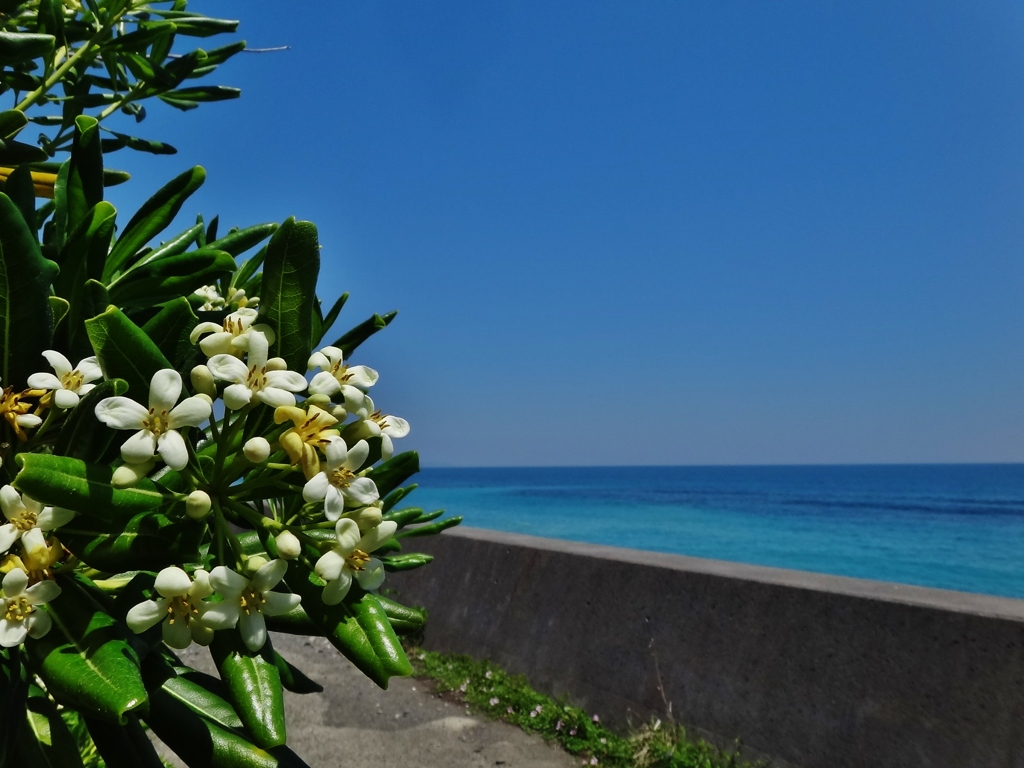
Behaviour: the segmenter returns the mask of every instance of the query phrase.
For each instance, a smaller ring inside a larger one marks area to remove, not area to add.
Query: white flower
[[[20,538],[31,530],[50,531],[69,522],[76,515],[73,511],[60,508],[46,507],[28,496],[21,496],[12,485],[5,485],[0,490],[0,506],[8,522],[0,527],[0,552],[7,550]]]
[[[267,335],[268,344],[274,343],[275,335],[273,329],[267,324],[253,324],[259,314],[255,309],[243,308],[226,316],[220,325],[212,322],[204,322],[195,327],[190,335],[190,340],[193,344],[205,334],[209,334],[199,342],[201,350],[209,357],[220,354],[229,354],[240,358],[248,348],[251,333],[255,331]]]
[[[328,346],[310,356],[307,369],[319,368],[323,370],[314,376],[309,385],[309,393],[331,396],[339,392],[343,395],[348,412],[356,412],[362,406],[366,391],[376,383],[379,377],[377,371],[365,366],[345,366],[342,351],[338,347]]]
[[[28,582],[28,575],[22,569],[14,569],[7,573],[2,582],[3,615],[0,619],[0,647],[13,647],[22,644],[27,636],[39,638],[48,632],[52,624],[50,616],[44,611],[39,610],[38,606],[52,601],[61,593],[60,587],[53,581],[42,581],[26,589]]]
[[[382,561],[368,556],[394,535],[398,524],[393,521],[385,521],[361,537],[358,526],[354,521],[344,518],[337,522],[336,529],[337,545],[320,557],[315,565],[316,574],[328,582],[322,594],[322,601],[328,605],[338,604],[347,595],[354,577],[365,591],[376,590],[384,581],[385,575]]]
[[[142,633],[163,619],[162,634],[164,642],[172,648],[181,649],[187,648],[193,641],[201,645],[208,645],[213,639],[213,630],[202,621],[208,605],[202,600],[213,593],[208,572],[201,569],[195,571],[193,580],[180,568],[173,566],[165,568],[158,573],[154,586],[160,597],[155,600],[147,600],[132,607],[126,617],[126,623],[133,632]]]
[[[379,409],[375,410],[372,398],[365,396],[364,410],[369,414],[346,428],[344,436],[353,439],[379,436],[381,440],[381,458],[385,460],[390,459],[394,452],[393,440],[407,436],[410,431],[410,426],[407,420],[397,416],[382,413]]]
[[[369,447],[366,441],[360,440],[349,450],[342,438],[335,438],[328,443],[325,450],[326,458],[326,468],[309,479],[303,488],[303,498],[308,502],[325,500],[325,516],[330,520],[337,520],[343,513],[346,500],[353,506],[363,506],[370,505],[379,498],[378,488],[370,478],[356,476],[355,472],[359,470],[367,459]]]
[[[264,645],[267,635],[264,614],[274,616],[286,613],[296,607],[300,601],[300,595],[269,591],[284,578],[288,563],[277,558],[261,566],[251,580],[223,566],[215,567],[210,574],[210,581],[218,593],[224,597],[224,601],[209,604],[203,620],[214,629],[228,629],[238,624],[243,641],[250,650],[257,651]]]
[[[95,410],[97,419],[113,429],[139,429],[121,447],[122,458],[129,463],[139,464],[149,461],[157,452],[171,469],[180,470],[188,464],[188,451],[184,439],[177,430],[187,426],[200,426],[212,413],[210,402],[201,395],[190,396],[175,406],[181,392],[182,384],[180,375],[172,369],[162,369],[153,376],[150,387],[148,409],[131,399],[121,396],[106,398],[98,403]]]
[[[32,374],[26,381],[30,388],[53,390],[53,398],[57,408],[68,409],[77,405],[80,399],[96,386],[92,382],[101,379],[103,375],[96,357],[92,356],[82,359],[74,369],[69,360],[61,353],[51,350],[47,350],[42,353],[56,373],[56,375],[44,372]]]
[[[209,285],[204,285],[194,291],[194,295],[200,297],[204,302],[201,308],[204,311],[211,311],[219,309],[224,306],[224,299],[220,295],[216,287]]]
[[[306,389],[306,380],[300,373],[284,370],[272,370],[276,361],[268,361],[269,338],[261,331],[252,331],[249,335],[247,364],[230,354],[219,354],[209,358],[208,367],[215,377],[232,383],[224,390],[223,397],[226,407],[236,410],[251,402],[253,398],[272,407],[294,406],[296,401],[293,393]]]

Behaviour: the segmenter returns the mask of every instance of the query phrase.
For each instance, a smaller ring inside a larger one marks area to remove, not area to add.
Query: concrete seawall
[[[408,540],[407,551],[421,550],[436,555],[433,565],[389,580],[401,600],[429,609],[426,648],[490,658],[511,671],[525,673],[536,687],[555,695],[561,694],[615,722],[665,715],[668,703],[677,721],[726,738],[738,737],[751,748],[806,768],[871,767],[1024,768],[1024,601],[553,540],[465,528],[422,540]]]

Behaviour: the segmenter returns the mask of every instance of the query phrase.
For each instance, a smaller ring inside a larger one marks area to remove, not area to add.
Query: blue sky
[[[401,310],[395,324],[361,349],[357,360],[381,371],[376,402],[413,423],[404,446],[420,450],[425,465],[666,464],[1023,461],[1024,455],[1024,7],[1017,3],[613,2],[413,2],[305,3],[286,13],[261,3],[192,1],[196,10],[242,19],[240,34],[254,47],[290,45],[285,53],[237,56],[217,77],[244,90],[242,99],[183,114],[154,106],[140,132],[178,145],[177,157],[113,156],[112,163],[136,172],[132,186],[111,191],[116,205],[129,209],[168,178],[195,163],[207,167],[210,180],[186,209],[241,225],[295,215],[318,223],[324,248],[323,297],[353,293],[342,319],[353,325],[374,311]]]

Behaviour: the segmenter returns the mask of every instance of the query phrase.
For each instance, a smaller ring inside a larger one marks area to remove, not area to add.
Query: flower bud
[[[152,470],[155,465],[155,459],[138,464],[123,464],[114,471],[111,481],[111,485],[116,488],[126,488],[134,486],[139,480],[147,475]]]
[[[260,555],[255,555],[248,558],[245,563],[245,570],[251,575],[255,574],[258,570],[269,562],[266,558]]]
[[[329,396],[325,394],[313,394],[306,398],[305,405],[314,405],[325,410],[331,407],[331,401]]]
[[[298,538],[292,533],[286,530],[279,534],[275,540],[278,554],[282,559],[289,560],[297,558],[301,553],[301,544]]]
[[[351,519],[358,524],[360,532],[365,533],[378,526],[382,521],[382,508],[379,506],[371,505],[344,513],[343,517]]]
[[[346,408],[342,405],[335,405],[329,409],[329,413],[340,422],[344,422],[348,416]]]
[[[265,438],[257,436],[252,438],[245,443],[243,447],[243,454],[250,462],[257,463],[265,461],[268,457],[270,453],[270,444]]]
[[[196,366],[191,370],[190,375],[191,384],[197,393],[203,394],[211,398],[216,397],[217,391],[213,375],[207,366],[202,364]]]
[[[201,520],[206,517],[211,508],[212,504],[209,494],[201,490],[195,490],[186,498],[186,514],[190,519],[197,520]]]
[[[268,371],[282,371],[287,369],[287,363],[282,357],[274,357],[267,360],[266,367]]]

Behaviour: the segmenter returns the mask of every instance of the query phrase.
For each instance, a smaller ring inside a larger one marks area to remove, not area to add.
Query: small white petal
[[[4,577],[2,583],[2,589],[4,597],[9,598],[17,597],[23,593],[28,583],[28,574],[19,568],[15,568],[7,573]]]
[[[359,477],[351,481],[348,487],[343,490],[344,496],[349,500],[360,506],[365,506],[371,504],[379,498],[379,492],[374,482],[370,478],[364,477]]]
[[[333,395],[341,390],[341,386],[331,373],[325,371],[316,374],[310,382],[308,386],[308,390],[310,394],[320,394],[329,396]]]
[[[130,629],[137,634],[145,631],[156,624],[167,615],[169,601],[165,599],[159,600],[146,600],[134,606],[129,610],[125,620]]]
[[[174,369],[161,369],[154,374],[150,383],[149,402],[150,408],[157,412],[170,411],[179,398],[182,387],[182,380],[180,374]]]
[[[215,378],[239,384],[244,384],[248,377],[249,367],[239,359],[229,354],[219,354],[210,358],[206,366]]]
[[[255,393],[256,399],[273,408],[285,406],[295,406],[296,402],[295,396],[290,392],[283,389],[272,387],[266,387]]]
[[[364,566],[363,570],[355,572],[355,577],[363,589],[367,591],[373,591],[380,587],[385,579],[385,571],[382,562],[376,559],[370,559]]]
[[[366,533],[356,545],[356,548],[368,553],[372,552],[379,548],[383,543],[392,538],[397,530],[397,522],[388,520],[380,523],[380,524]]]
[[[208,646],[212,641],[214,634],[214,630],[201,621],[192,619],[189,625],[193,641],[202,646]]]
[[[387,425],[381,432],[393,438],[399,438],[407,436],[410,431],[410,426],[408,421],[400,417],[392,415],[388,415],[385,417]]]
[[[22,622],[5,619],[0,619],[0,646],[5,647],[14,647],[23,643],[27,635],[27,629]]]
[[[95,411],[96,418],[106,426],[116,429],[142,429],[144,420],[148,417],[148,410],[140,404],[126,397],[118,396],[104,399],[97,404]]]
[[[373,386],[379,379],[379,374],[374,369],[360,365],[347,368],[346,372],[351,378],[347,381],[351,385],[360,388],[368,388]]]
[[[326,493],[324,511],[325,509],[325,515],[329,521],[337,521],[342,514],[344,514],[345,502],[343,493],[333,485],[329,485]]]
[[[38,416],[31,414],[21,414],[16,416],[15,420],[17,424],[24,428],[35,428],[42,424],[42,419]]]
[[[80,398],[78,394],[72,391],[65,389],[57,389],[54,394],[54,402],[58,409],[67,410],[73,408],[78,405]]]
[[[286,390],[292,392],[300,392],[306,389],[307,383],[304,377],[300,374],[292,371],[284,370],[272,370],[267,373],[267,378],[268,386]]]
[[[315,352],[308,358],[307,368],[311,371],[317,368],[324,369],[330,368],[331,364],[327,356],[320,352]]]
[[[212,407],[206,399],[200,396],[191,396],[184,400],[172,409],[168,415],[168,426],[172,429],[177,429],[186,426],[198,427],[211,415]]]
[[[350,571],[346,568],[339,577],[335,580],[330,581],[323,590],[321,598],[323,603],[327,605],[335,605],[341,602],[350,590],[352,579]]]
[[[209,603],[207,608],[202,617],[203,623],[212,629],[217,630],[224,630],[232,628],[237,624],[240,614],[240,607],[235,600],[226,600],[219,603]]]
[[[381,460],[386,461],[392,457],[394,452],[394,446],[391,437],[386,434],[381,434]]]
[[[73,370],[71,363],[64,355],[54,350],[46,350],[41,353],[49,364],[56,372],[59,377],[69,373]]]
[[[90,356],[80,361],[77,368],[83,379],[83,383],[87,383],[101,379],[103,376],[102,370],[98,363],[97,356]],[[80,387],[80,393],[84,393]]]
[[[182,619],[176,618],[173,624],[169,618],[163,622],[162,631],[162,639],[169,647],[177,649],[185,649],[191,644],[192,638],[192,633],[188,625]]]
[[[338,521],[335,528],[337,540],[337,549],[346,556],[356,549],[361,537],[358,526],[352,519],[344,518]]]
[[[276,559],[268,562],[264,565],[256,572],[251,581],[251,585],[256,591],[265,593],[268,592],[282,580],[288,568],[288,562],[282,559]]]
[[[276,592],[264,592],[263,596],[266,601],[261,611],[266,615],[275,616],[287,613],[299,605],[301,599],[301,595]]]
[[[193,329],[190,334],[190,343],[195,344],[199,337],[206,333],[215,333],[222,332],[222,325],[211,322],[202,322]]]
[[[261,649],[265,643],[267,635],[265,621],[263,614],[257,610],[249,614],[242,614],[239,619],[239,631],[242,637],[244,644],[252,651],[257,651]]]
[[[360,440],[350,448],[344,463],[345,468],[355,471],[359,470],[367,460],[369,453],[369,444],[364,440]]]
[[[229,409],[236,410],[241,409],[251,401],[253,393],[245,384],[240,383],[232,384],[225,388],[223,395],[223,399],[226,405]]]
[[[25,621],[28,636],[37,639],[47,634],[51,628],[52,624],[52,620],[49,614],[44,611],[34,611]]]
[[[198,569],[193,573],[194,580],[193,584],[188,593],[190,597],[196,600],[201,600],[214,593],[214,588],[210,581],[210,574],[203,569]]]
[[[192,581],[184,570],[175,566],[163,568],[156,576],[154,587],[162,597],[169,598],[186,595],[192,586]]]
[[[125,462],[136,464],[141,464],[152,459],[157,449],[157,438],[150,430],[142,429],[130,437],[121,445],[121,455]]]
[[[345,565],[344,557],[336,550],[332,549],[320,557],[314,567],[315,572],[318,576],[326,581],[332,581],[340,577]]]
[[[237,598],[249,583],[247,579],[236,572],[223,566],[217,566],[209,573],[209,580],[214,589],[226,598]]]
[[[182,470],[188,463],[188,450],[183,437],[176,431],[170,430],[160,435],[157,441],[157,448],[161,457],[172,470]]]
[[[328,468],[332,471],[344,466],[348,453],[348,449],[345,441],[342,438],[338,437],[329,442],[325,450]]]
[[[45,372],[31,374],[27,380],[27,384],[30,388],[47,389],[63,389],[63,384],[55,375]]]
[[[0,488],[0,507],[8,520],[18,519],[24,515],[26,508],[21,496],[13,486],[8,484]]]
[[[199,343],[200,348],[207,357],[212,357],[223,354],[230,355],[232,348],[232,343],[235,338],[233,334],[229,332],[217,332],[203,338]]]
[[[303,490],[303,497],[305,501],[310,502],[318,501],[324,499],[330,487],[331,487],[326,473],[320,472],[305,483]]]
[[[21,531],[12,524],[8,523],[0,527],[0,553],[7,550],[21,537]]]
[[[74,511],[58,507],[57,508],[47,507],[37,516],[37,527],[45,531],[51,531],[64,525],[71,521],[75,515]],[[0,545],[0,550],[2,550],[2,545]]]
[[[33,605],[39,605],[51,602],[61,594],[61,588],[56,582],[48,580],[43,580],[28,588],[25,592],[25,596],[29,603]]]

